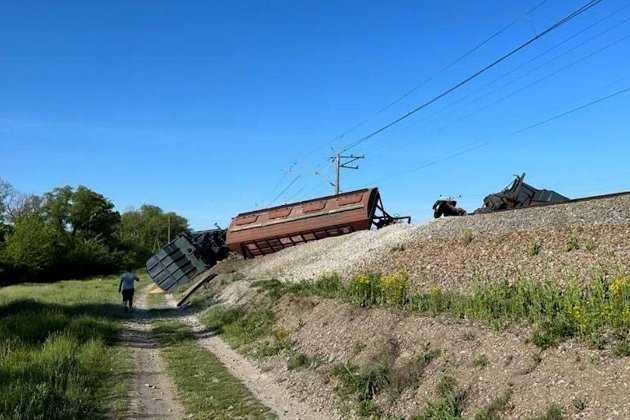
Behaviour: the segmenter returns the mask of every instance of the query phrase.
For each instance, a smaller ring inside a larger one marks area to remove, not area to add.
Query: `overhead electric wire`
[[[603,1],[604,0],[592,0],[587,3],[541,32],[507,53],[497,59],[458,83],[432,98],[405,114],[382,127],[346,145],[340,152],[343,153],[351,149],[406,119],[463,86],[518,52],[522,50],[536,41],[580,15]]]
[[[454,60],[449,63],[439,70],[425,79],[421,82],[392,101],[368,117],[342,133],[326,143],[331,148],[334,142],[341,139],[366,123],[370,121],[421,88],[443,73],[447,71],[479,49],[506,31],[520,21],[522,17],[519,17],[506,25],[490,36],[482,41]],[[543,0],[526,12],[523,17],[527,17],[547,2],[547,0]],[[302,155],[307,156],[320,149],[320,146]]]
[[[426,168],[451,159],[482,148],[494,143],[502,141],[514,136],[538,127],[553,121],[587,108],[628,92],[630,92],[630,86],[629,86],[580,106],[556,115],[507,134],[501,137],[483,142],[472,146],[462,150],[434,160],[424,164],[412,168],[403,172],[400,172],[394,176],[381,179],[379,182],[382,182],[391,179],[397,178],[401,176],[417,170]]]
[[[434,113],[419,120],[407,128],[412,127],[420,123],[428,121],[431,123],[444,119],[456,113],[457,111],[438,117],[436,116],[462,102],[466,99],[507,76],[522,68],[583,33],[605,20],[630,7],[630,2],[610,14],[567,38],[555,45],[504,74],[496,78],[470,93],[465,95]],[[572,48],[560,54],[512,80],[477,98],[469,102],[459,109],[465,108],[512,84],[535,71],[540,69],[567,54],[627,22],[630,18],[627,18],[600,32],[594,36],[578,44]],[[464,118],[458,118],[455,122],[462,120]],[[468,114],[465,118],[472,114]]]
[[[298,175],[279,193],[278,194],[274,199],[269,202],[267,206],[270,206],[279,198],[299,179],[301,175]]]
[[[445,129],[460,121],[464,120],[498,104],[511,97],[528,89],[588,59],[630,38],[630,35],[626,35],[612,42],[607,44],[588,54],[574,61],[535,80],[522,87],[511,92],[501,97],[448,123],[443,125],[428,133],[428,135],[432,135]],[[532,72],[542,67],[540,66],[507,83],[500,88],[504,88],[528,75]],[[464,106],[464,108],[477,102],[500,90],[499,88],[475,100]],[[433,120],[432,122],[436,122],[441,120],[454,114],[455,112],[454,112]],[[567,52],[571,52],[578,47],[575,47]],[[629,17],[623,22],[630,21]]]
[[[332,148],[332,144],[376,117],[385,111],[406,98],[413,93],[433,80],[441,74],[447,71],[454,66],[491,41],[506,31],[523,18],[519,17],[503,27],[456,59],[451,62],[438,71],[421,82],[382,108],[372,115],[328,142],[327,144]],[[547,2],[547,0],[542,0],[537,4],[526,12],[523,16],[528,17],[534,12]],[[286,172],[280,179],[272,190],[272,192],[276,190],[281,183],[286,179]],[[302,157],[308,156],[321,148],[321,146],[306,153]],[[297,163],[297,159],[291,167],[292,169]]]
[[[614,41],[560,68],[508,94],[458,118],[457,119],[439,127],[426,135],[433,135],[451,126],[456,123],[471,117],[493,106],[544,81],[575,65],[580,63],[628,39],[630,35],[627,35]]]

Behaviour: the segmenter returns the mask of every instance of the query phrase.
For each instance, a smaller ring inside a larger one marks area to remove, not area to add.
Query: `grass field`
[[[118,417],[127,409],[127,385],[125,380],[131,371],[131,362],[118,340],[124,314],[119,303],[118,280],[114,276],[83,281],[68,281],[51,284],[26,284],[0,288],[0,419],[92,419]]]

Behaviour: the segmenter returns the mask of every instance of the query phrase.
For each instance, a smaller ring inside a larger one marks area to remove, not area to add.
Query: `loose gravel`
[[[419,225],[396,224],[377,231],[362,231],[343,236],[325,239],[289,248],[277,253],[244,262],[240,271],[249,278],[275,278],[290,281],[316,278],[325,272],[336,272],[346,279],[360,272],[373,271],[389,274],[398,271],[407,271],[415,288],[438,286],[467,291],[479,281],[501,281],[505,279],[530,278],[541,280],[552,278],[562,283],[574,278],[584,283],[596,275],[613,275],[630,271],[630,243],[630,194],[566,204],[460,217],[442,218]],[[569,252],[567,243],[573,239],[580,248]],[[529,249],[538,242],[541,251],[534,255]],[[465,231],[473,239],[468,243],[463,237]]]

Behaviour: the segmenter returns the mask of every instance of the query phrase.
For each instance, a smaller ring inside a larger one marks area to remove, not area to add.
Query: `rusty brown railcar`
[[[379,228],[401,220],[410,221],[410,217],[393,217],[385,211],[377,188],[368,188],[335,195],[239,214],[232,219],[227,231],[226,245],[233,251],[247,258],[268,254],[299,244],[328,237],[337,236],[374,227]]]

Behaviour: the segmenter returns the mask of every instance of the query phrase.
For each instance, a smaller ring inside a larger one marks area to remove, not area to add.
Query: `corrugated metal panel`
[[[157,252],[147,261],[146,266],[148,274],[159,287],[167,291],[178,285],[187,283],[198,274],[206,269],[206,265],[195,255],[195,248],[191,242],[184,236],[180,236]]]

